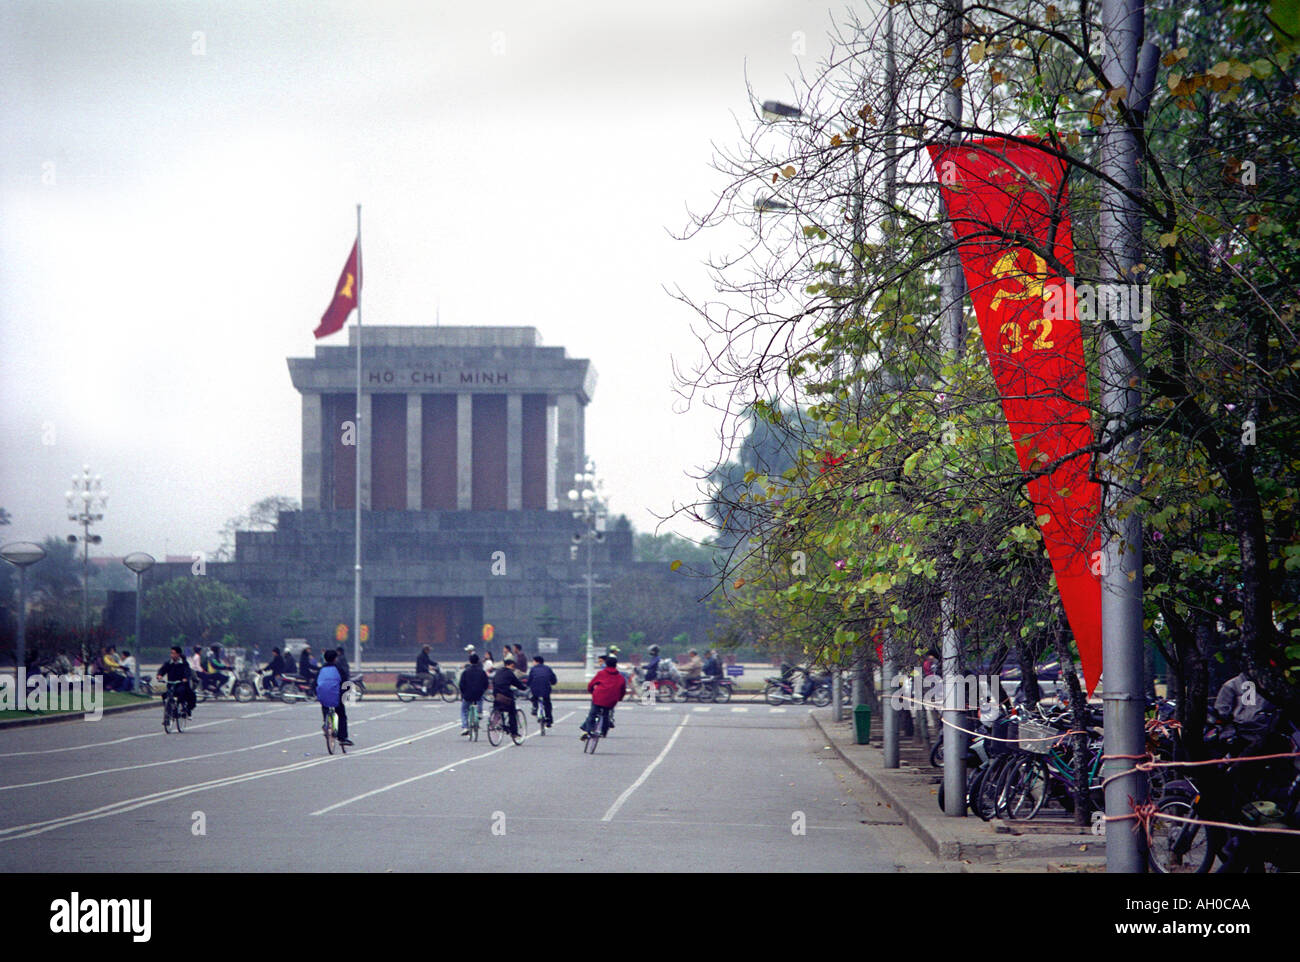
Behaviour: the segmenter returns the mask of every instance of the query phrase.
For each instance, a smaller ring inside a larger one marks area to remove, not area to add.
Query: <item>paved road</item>
[[[531,720],[524,745],[471,743],[459,736],[458,705],[432,702],[364,702],[350,712],[355,746],[346,756],[327,756],[314,705],[202,704],[184,735],[164,735],[155,709],[110,715],[96,723],[77,722],[0,731],[0,871],[318,870],[332,865],[358,871],[526,871],[541,866],[558,871],[885,871],[926,866],[929,856],[823,745],[804,708],[745,705],[620,706],[617,729],[592,756],[582,752],[576,729],[586,705],[575,701],[556,701],[557,728],[540,739]]]

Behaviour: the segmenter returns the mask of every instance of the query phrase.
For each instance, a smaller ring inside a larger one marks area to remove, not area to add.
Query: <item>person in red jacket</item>
[[[588,716],[580,727],[583,732],[580,739],[586,742],[597,718],[604,714],[604,723],[601,730],[607,730],[610,710],[625,696],[627,689],[626,679],[617,669],[617,657],[606,656],[604,668],[597,672],[588,684],[588,690],[592,697],[592,703]]]

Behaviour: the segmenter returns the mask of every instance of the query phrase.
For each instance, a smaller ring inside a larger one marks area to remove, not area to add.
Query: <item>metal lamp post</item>
[[[573,513],[573,517],[584,522],[584,531],[574,536],[575,541],[586,541],[586,638],[585,671],[589,678],[594,672],[595,651],[592,622],[592,593],[593,585],[592,562],[592,543],[603,541],[604,516],[598,504],[593,461],[588,457],[585,466],[585,472],[574,475],[575,487],[568,492],[570,501],[580,505]]]
[[[141,619],[142,581],[143,573],[153,567],[156,561],[151,555],[143,552],[135,552],[123,558],[123,564],[136,575],[135,624],[135,648],[142,648]]]
[[[29,566],[42,560],[46,554],[43,548],[38,544],[26,542],[15,542],[0,548],[0,557],[19,568],[20,574],[20,586],[16,659],[16,668],[20,669],[25,666],[26,594],[26,571]]]
[[[83,546],[83,661],[88,661],[89,653],[87,648],[90,626],[88,591],[89,574],[88,553],[90,544],[102,543],[102,536],[89,534],[91,524],[103,520],[108,494],[102,487],[102,478],[98,475],[92,476],[88,465],[84,465],[82,474],[73,476],[71,482],[72,487],[65,495],[69,512],[68,519],[83,526],[83,534],[80,540]],[[69,535],[68,542],[76,544],[78,539],[77,535]]]

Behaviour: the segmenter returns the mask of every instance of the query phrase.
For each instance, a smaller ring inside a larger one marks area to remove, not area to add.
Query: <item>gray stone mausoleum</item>
[[[315,645],[334,641],[337,624],[352,625],[355,471],[361,470],[363,570],[362,621],[371,627],[365,658],[411,656],[425,643],[445,660],[460,654],[465,643],[479,644],[484,623],[495,627],[494,651],[503,642],[519,642],[532,655],[544,609],[557,618],[558,658],[578,658],[586,616],[586,545],[574,544],[585,523],[574,519],[568,493],[585,462],[584,414],[597,380],[590,360],[569,358],[564,348],[543,346],[534,327],[366,327],[364,331],[360,448],[355,442],[356,327],[349,328],[349,346],[317,345],[314,358],[288,358],[289,375],[302,400],[302,511],[280,513],[277,531],[237,533],[235,561],[207,564],[207,575],[228,584],[251,601],[255,624],[253,641],[264,651],[287,635],[280,622],[296,608],[308,619],[301,633]],[[636,564],[630,527],[612,523],[592,551],[597,582],[632,574],[662,582],[688,605],[695,598],[665,564]],[[161,565],[148,584],[194,575],[187,565]]]

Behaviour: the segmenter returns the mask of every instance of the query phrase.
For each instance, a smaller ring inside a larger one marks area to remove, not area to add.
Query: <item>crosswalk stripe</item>
[[[784,713],[788,710],[783,707],[773,707],[768,710],[772,713]]]
[[[712,706],[698,706],[694,708],[694,712],[707,712],[712,710]]]
[[[736,706],[731,708],[732,713],[737,713],[748,712],[749,708],[744,706]]]

